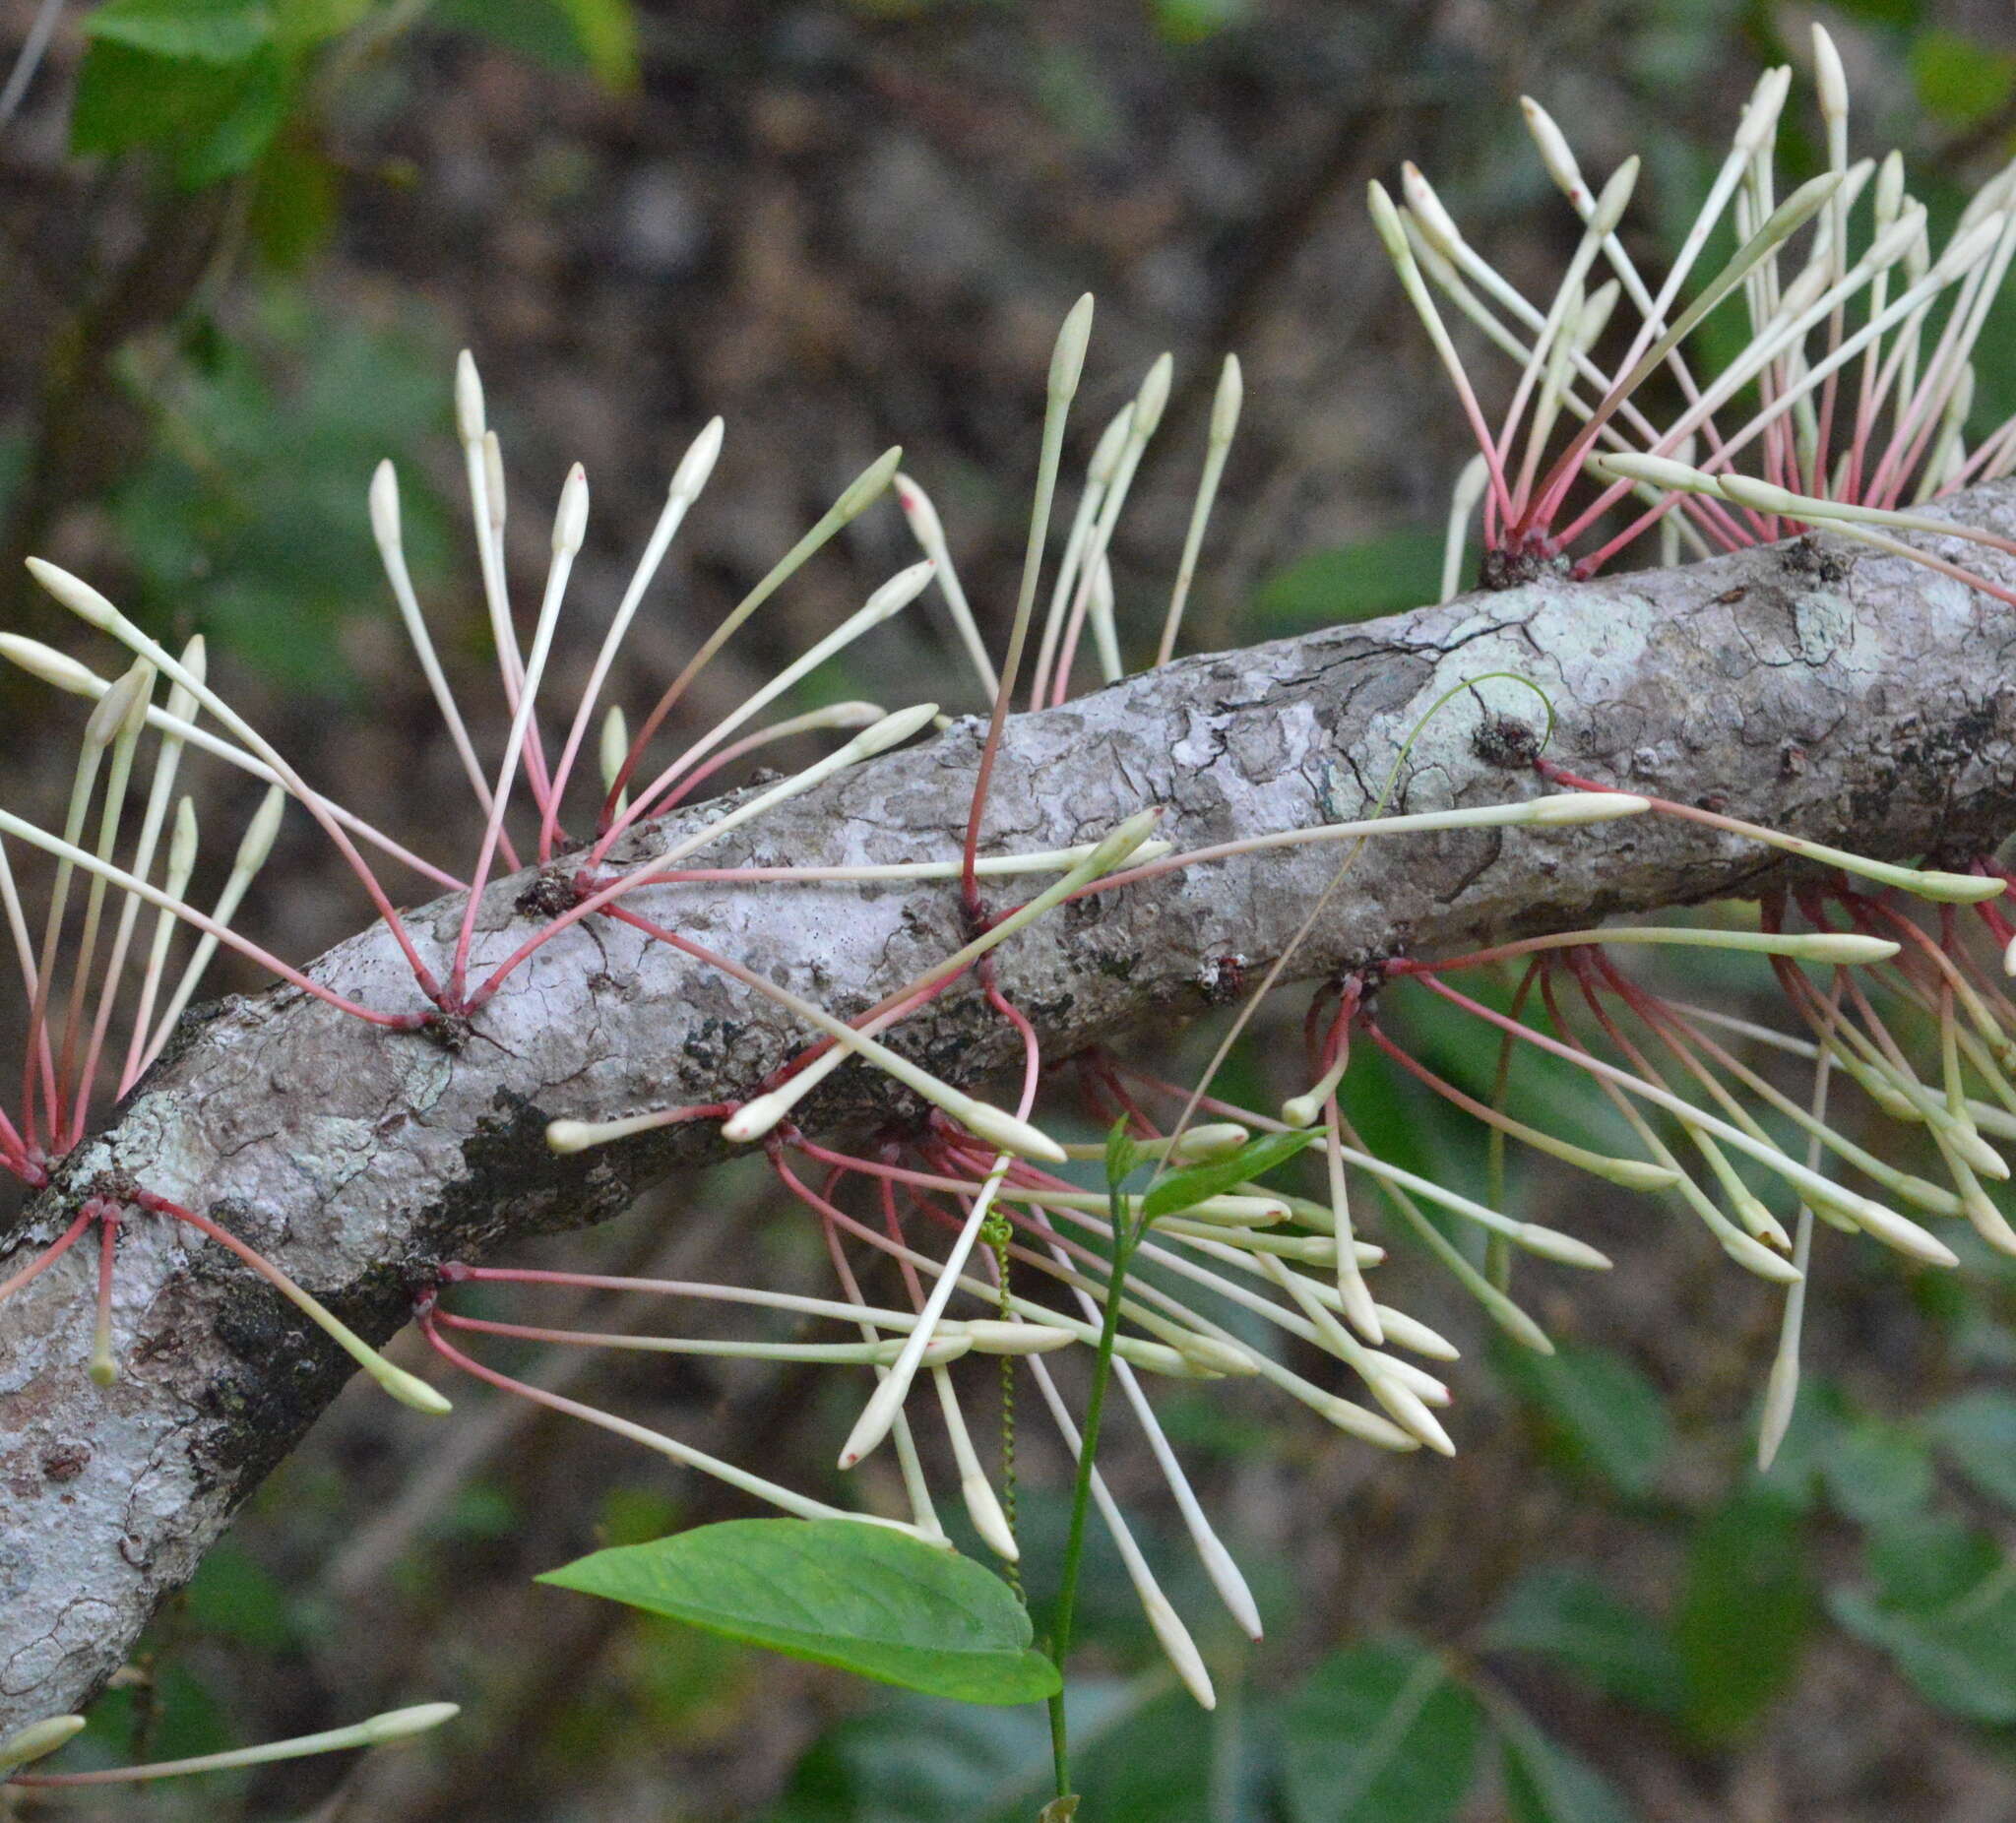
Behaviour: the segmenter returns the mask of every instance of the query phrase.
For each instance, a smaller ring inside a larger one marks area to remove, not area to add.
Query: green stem
[[[1096,1454],[1120,1314],[1122,1286],[1146,1222],[1130,1226],[1126,1220],[1124,1202],[1116,1188],[1108,1191],[1114,1243],[1103,1317],[1082,1430],[1071,1517],[1051,1642],[1052,1657],[1062,1671],[1070,1647]],[[1057,1796],[1070,1796],[1068,1737],[1062,1687],[1048,1702]]]

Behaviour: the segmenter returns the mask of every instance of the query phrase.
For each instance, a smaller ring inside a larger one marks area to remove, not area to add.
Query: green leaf
[[[1473,1781],[1482,1714],[1471,1693],[1453,1681],[1439,1657],[1411,1644],[1369,1643],[1341,1651],[1324,1660],[1289,1697],[1286,1707],[1285,1787],[1292,1823],[1443,1823],[1457,1812]]]
[[[1888,1607],[1858,1591],[1841,1589],[1831,1592],[1828,1606],[1844,1628],[1887,1653],[1905,1677],[1934,1706],[1970,1720],[1996,1725],[2016,1723],[2016,1575],[2007,1564],[1988,1581],[1948,1607],[1933,1611]]]
[[[291,47],[306,48],[347,31],[363,21],[372,10],[375,0],[275,0],[275,23],[277,37]]]
[[[1031,1823],[1053,1777],[1048,1720],[1041,1710],[958,1706],[893,1691],[827,1729],[797,1762],[779,1804],[763,1814],[770,1823]],[[1104,1823],[1208,1823],[1197,1795],[1209,1792],[1210,1731],[1197,1726],[1195,1706],[1160,1672],[1132,1680],[1074,1675],[1065,1698],[1074,1779],[1084,1799],[1080,1815]]]
[[[1844,14],[1875,25],[1905,30],[1918,24],[1922,12],[1922,0],[1835,0],[1836,7]]]
[[[727,1637],[918,1691],[969,1702],[1013,1704],[1046,1699],[1061,1687],[1057,1668],[1032,1648],[1031,1621],[1007,1585],[975,1562],[887,1528],[854,1521],[767,1519],[724,1522],[643,1544],[598,1551],[537,1580],[613,1600]]]
[[[1439,596],[1443,538],[1439,533],[1400,529],[1334,549],[1312,553],[1267,579],[1257,591],[1254,604],[1265,630],[1274,635],[1355,621],[1432,603]]]
[[[616,93],[634,90],[638,81],[637,15],[631,0],[442,0],[432,11],[433,24],[468,31],[513,52],[559,69],[586,69]]]
[[[1201,42],[1228,28],[1247,21],[1251,12],[1250,0],[1153,0],[1152,10],[1156,31],[1168,44],[1185,46]]]
[[[248,217],[248,229],[264,263],[282,273],[296,274],[329,242],[338,222],[341,172],[336,163],[302,135],[290,132],[269,151],[258,170]]]
[[[2002,1562],[2002,1554],[1994,1539],[1955,1518],[1942,1515],[1916,1515],[1872,1529],[1864,1540],[1864,1560],[1885,1607],[1931,1610],[1949,1606],[1983,1583]]]
[[[122,154],[145,146],[161,150],[173,158],[178,180],[191,189],[248,168],[263,155],[284,120],[291,90],[288,63],[271,43],[258,46],[244,58],[227,64],[159,55],[105,38],[90,44],[80,71],[71,123],[71,151],[83,156]]]
[[[184,134],[226,111],[243,84],[242,69],[214,67],[140,51],[115,41],[101,40],[89,45],[79,73],[71,125],[71,150],[80,156],[116,155],[138,146],[160,143]]]
[[[265,678],[322,704],[354,685],[345,626],[370,609],[383,581],[373,540],[357,507],[358,480],[387,452],[401,464],[409,559],[423,595],[444,594],[456,522],[429,484],[422,455],[441,428],[443,352],[432,318],[412,312],[387,323],[338,316],[311,305],[299,286],[262,288],[234,312],[232,332],[158,376],[145,391],[151,420],[165,429],[108,504],[122,562],[133,580],[122,602],[147,629],[163,637],[201,630]],[[443,610],[434,636],[450,650],[475,639],[472,618]]]
[[[1515,1715],[1498,1718],[1504,1754],[1503,1771],[1510,1823],[1634,1823],[1634,1811],[1606,1779],[1570,1750],[1547,1738],[1526,1717]]]
[[[1917,35],[1911,47],[1910,65],[1919,99],[1930,115],[1953,126],[1970,127],[1990,117],[2016,93],[2016,57],[1955,32],[1935,29]]]
[[[1140,1150],[1129,1133],[1127,1118],[1123,1116],[1116,1120],[1106,1139],[1104,1164],[1107,1185],[1109,1190],[1116,1192],[1140,1163]]]
[[[633,92],[639,85],[638,22],[631,0],[558,0],[569,22],[589,67],[605,89],[618,94]]]
[[[1925,1428],[1961,1472],[1982,1493],[2005,1506],[2016,1509],[2016,1398],[2004,1392],[1983,1390],[1964,1395],[1936,1408],[1925,1421]]]
[[[1813,1614],[1813,1598],[1806,1566],[1799,1514],[1785,1503],[1754,1488],[1740,1493],[1698,1526],[1689,1544],[1673,1634],[1688,1679],[1687,1726],[1702,1740],[1721,1743],[1746,1734],[1795,1676]]]
[[[1568,1457],[1627,1497],[1641,1497],[1652,1491],[1670,1452],[1672,1439],[1666,1407],[1657,1389],[1635,1365],[1614,1352],[1567,1346],[1548,1358],[1524,1350],[1498,1349],[1493,1356],[1504,1378],[1540,1413]]]
[[[1151,1187],[1144,1198],[1143,1213],[1149,1221],[1175,1214],[1275,1168],[1313,1143],[1319,1134],[1313,1130],[1265,1134],[1250,1140],[1229,1156],[1169,1171]]]
[[[241,61],[271,41],[275,25],[269,8],[258,0],[110,0],[84,17],[83,30],[88,39],[115,43],[169,59],[188,59],[218,65]]]
[[[1865,1526],[1902,1518],[1922,1509],[1933,1493],[1934,1477],[1929,1452],[1922,1440],[1906,1427],[1862,1418],[1837,1431],[1822,1459],[1822,1473],[1831,1499],[1843,1515]]]
[[[292,94],[289,66],[278,50],[268,48],[247,62],[243,81],[222,115],[208,127],[176,159],[176,177],[186,188],[197,189],[248,170],[262,158],[284,123]]]
[[[1561,1665],[1609,1697],[1655,1714],[1671,1718],[1684,1706],[1685,1672],[1664,1624],[1620,1598],[1579,1564],[1538,1566],[1521,1577],[1486,1625],[1480,1642],[1485,1650],[1536,1654]]]

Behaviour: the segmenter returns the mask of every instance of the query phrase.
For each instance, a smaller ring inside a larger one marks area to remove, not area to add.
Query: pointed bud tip
[[[1064,318],[1054,345],[1047,381],[1047,394],[1054,403],[1062,404],[1074,396],[1081,379],[1092,328],[1095,306],[1093,293],[1083,293]]]
[[[464,349],[458,354],[454,392],[459,436],[465,445],[477,444],[483,437],[486,429],[482,385],[471,350]]]
[[[1846,75],[1837,46],[1823,25],[1815,20],[1811,29],[1818,98],[1822,116],[1830,122],[1846,120],[1850,102]]]
[[[902,459],[902,446],[893,446],[862,471],[842,494],[834,509],[843,522],[850,521],[871,506],[891,484]]]
[[[67,609],[94,626],[110,630],[124,618],[104,596],[69,572],[41,558],[32,556],[25,559],[26,566],[38,585]]]
[[[571,557],[579,552],[585,538],[589,510],[589,488],[584,467],[578,462],[571,467],[563,487],[552,533],[552,549],[555,554]]]
[[[398,549],[402,543],[400,489],[395,466],[390,459],[384,459],[376,466],[368,492],[369,517],[375,538],[384,550]]]
[[[0,1740],[0,1776],[53,1752],[76,1736],[87,1725],[85,1717],[74,1715],[58,1715],[32,1723]]]
[[[937,716],[938,704],[919,704],[882,717],[847,744],[859,757],[873,756],[896,746],[915,735]]]
[[[1208,441],[1219,446],[1228,445],[1232,440],[1242,409],[1243,399],[1242,367],[1235,353],[1227,353],[1214,401]]]
[[[1135,412],[1130,434],[1136,443],[1145,444],[1158,429],[1167,404],[1172,382],[1173,356],[1166,350],[1151,365],[1136,396]]]
[[[701,491],[710,477],[722,450],[724,434],[724,420],[718,415],[709,421],[685,452],[675,471],[668,492],[690,502]]]
[[[99,696],[109,688],[95,673],[72,658],[42,643],[12,634],[0,634],[0,657],[51,686],[67,693],[91,697]]]
[[[449,1702],[436,1702],[407,1707],[370,1718],[356,1726],[359,1731],[370,1743],[377,1744],[411,1736],[441,1726],[460,1714],[460,1705]]]

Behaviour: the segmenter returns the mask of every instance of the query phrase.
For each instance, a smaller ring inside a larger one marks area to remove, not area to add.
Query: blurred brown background
[[[1549,282],[1576,228],[1529,149],[1517,100],[1542,97],[1596,172],[1644,153],[1634,230],[1649,261],[1678,236],[1761,64],[1804,60],[1812,17],[1836,31],[1857,91],[1856,150],[1905,147],[1918,193],[1948,220],[2016,133],[2016,23],[2005,0],[1676,0],[1350,5],[1297,0],[880,0],[576,6],[541,0],[364,7],[304,65],[282,122],[244,172],[178,182],[169,139],[89,157],[71,151],[85,7],[69,7],[0,144],[8,332],[0,341],[0,620],[67,646],[76,636],[19,578],[29,550],[81,570],[158,630],[211,634],[215,665],[300,763],[396,832],[432,836],[458,777],[401,644],[364,532],[364,485],[380,454],[402,465],[417,577],[457,675],[481,675],[481,625],[448,397],[455,350],[475,350],[511,471],[516,593],[535,599],[557,484],[578,458],[595,488],[578,610],[598,629],[656,517],[672,463],[709,414],[727,418],[726,451],[632,638],[621,696],[638,713],[736,597],[886,444],[936,498],[970,596],[998,649],[1019,564],[1049,340],[1079,291],[1100,300],[1075,455],[1166,347],[1177,389],[1116,547],[1121,628],[1150,646],[1183,532],[1218,360],[1241,354],[1248,402],[1188,626],[1195,645],[1241,643],[1426,599],[1463,426],[1364,220],[1363,185],[1414,157],[1488,255],[1532,288]],[[1626,1808],[1513,1812],[1485,1779],[1460,1815],[1567,1823],[1995,1823],[2016,1814],[2010,1698],[1935,1706],[1894,1662],[1828,1620],[1828,1589],[1860,1576],[1878,1522],[1857,1506],[1858,1460],[1946,1395],[1994,1384],[2016,1358],[2005,1281],[1913,1289],[1887,1261],[1844,1266],[1813,1322],[1825,1423],[1799,1498],[1761,1517],[1741,1465],[1777,1305],[1670,1214],[1536,1175],[1524,1198],[1574,1197],[1579,1228],[1619,1257],[1609,1281],[1541,1313],[1630,1384],[1583,1436],[1573,1392],[1497,1371],[1475,1316],[1414,1257],[1385,1294],[1461,1339],[1456,1462],[1377,1459],[1264,1395],[1177,1395],[1168,1417],[1260,1590],[1275,1631],[1256,1652],[1204,1630],[1228,1702],[1208,1721],[1172,1698],[1108,1560],[1088,1620],[1109,1741],[1093,1820],[1310,1818],[1278,1773],[1303,1672],[1336,1643],[1396,1631],[1449,1653],[1600,1768]],[[24,1816],[484,1823],[1029,1817],[1041,1799],[1040,1747],[990,1716],[930,1711],[529,1584],[530,1575],[593,1545],[741,1510],[710,1486],[463,1390],[459,1428],[433,1431],[354,1393],[263,1493],[95,1725],[108,1757],[264,1738],[436,1695],[469,1706],[451,1732],[410,1752],[116,1798],[23,1804]],[[767,1471],[815,1485],[856,1391],[745,1366],[630,1370],[579,1360],[575,1390]],[[568,1260],[816,1287],[816,1238],[732,1170],[566,1246]],[[914,554],[900,515],[882,506],[822,556],[708,675],[704,702],[725,707]],[[912,613],[821,683],[822,694],[979,705],[947,626]],[[357,904],[297,830],[266,878],[254,926],[289,956],[310,955],[359,922]],[[0,772],[9,804],[61,805],[76,706],[0,678]],[[1604,1621],[1556,1603],[1603,1651],[1492,1644],[1508,1591],[1562,1565],[1629,1604]],[[1111,1470],[1190,1612],[1207,1611],[1149,1464],[1119,1437]],[[1361,1123],[1461,1176],[1476,1147],[1378,1082],[1359,1091]],[[1061,1529],[1056,1451],[1028,1442],[1032,1560]],[[1952,1522],[2003,1548],[2010,1514],[1939,1459]],[[1983,415],[2016,406],[2016,340],[2003,320]],[[1787,122],[1789,163],[1812,165],[1816,122],[1802,84]],[[0,64],[11,65],[41,6],[0,7]],[[595,650],[580,633],[556,659],[564,701]],[[634,28],[632,73],[597,43]],[[1245,1081],[1278,1100],[1265,1042]],[[1672,1698],[1658,1634],[1693,1683]],[[1979,1674],[2016,1694],[2016,1660]],[[1754,974],[1716,983],[1737,1011]]]

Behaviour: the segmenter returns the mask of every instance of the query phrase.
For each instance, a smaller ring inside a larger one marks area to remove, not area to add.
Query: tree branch
[[[1438,695],[1483,673],[1517,671],[1544,688],[1558,716],[1551,753],[1575,770],[1887,857],[1979,851],[2016,825],[2016,696],[2005,683],[2012,618],[1995,599],[1908,562],[1823,539],[1824,560],[1787,546],[1580,586],[1554,581],[1237,653],[1189,660],[1008,725],[986,835],[995,848],[1041,849],[1089,839],[1147,804],[1166,808],[1163,832],[1183,849],[1367,812],[1402,741]],[[741,1096],[807,1037],[770,1004],[621,924],[589,919],[548,944],[484,1011],[463,1053],[359,1024],[289,988],[194,1014],[171,1054],[26,1214],[15,1248],[49,1240],[97,1172],[112,1167],[237,1229],[368,1335],[391,1334],[431,1263],[613,1216],[645,1182],[720,1154],[707,1122],[571,1158],[546,1150],[544,1122]],[[82,1247],[6,1306],[0,1329],[0,1731],[90,1699],[260,1478],[289,1450],[346,1377],[349,1364],[261,1283],[170,1224],[138,1218],[121,1237],[115,1340],[125,1374],[109,1391],[88,1380],[90,1267]],[[1309,977],[1397,949],[1440,950],[1753,888],[1776,870],[1777,853],[1674,820],[1644,818],[1582,829],[1486,831],[1379,840],[1364,851],[1292,974]],[[1069,905],[999,952],[999,981],[1041,1032],[1047,1055],[1203,1013],[1276,957],[1343,856],[1334,847],[1294,847],[1200,867]],[[962,942],[956,887],[716,883],[653,890],[634,904],[839,1012],[854,1012]],[[977,725],[966,722],[937,741],[859,768],[709,849],[708,863],[844,863],[956,855],[977,750]],[[1532,692],[1493,680],[1447,707],[1416,745],[1394,809],[1439,808],[1531,793],[1532,776],[1476,738],[1485,710],[1537,720]],[[964,983],[898,1031],[903,1046],[939,1073],[969,1082],[1011,1059],[1014,1038]],[[315,975],[369,1004],[413,1005],[413,983],[380,927],[320,958]],[[847,1132],[914,1113],[880,1077],[850,1065],[802,1112],[807,1131]],[[476,954],[501,959],[529,932],[518,879],[486,894]],[[1997,484],[1954,503],[1971,522],[2016,531],[2016,485]],[[443,900],[412,920],[422,948],[452,945],[458,906]],[[2010,584],[2016,562],[1953,543],[1943,553]]]

